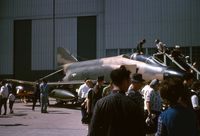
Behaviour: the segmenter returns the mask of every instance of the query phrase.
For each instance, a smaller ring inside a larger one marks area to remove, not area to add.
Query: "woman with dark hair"
[[[176,78],[172,79],[172,78],[163,81],[160,86],[160,94],[165,103],[167,103],[168,107],[165,111],[160,114],[158,121],[158,126],[156,136],[196,136],[198,135],[197,132],[198,131],[197,126],[197,121],[196,116],[192,109],[188,107],[186,107],[179,102],[182,95],[183,89],[184,87],[182,81],[183,80],[175,79]]]

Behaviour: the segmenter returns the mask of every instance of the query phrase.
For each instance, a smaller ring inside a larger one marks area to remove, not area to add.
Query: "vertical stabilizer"
[[[57,64],[58,66],[70,63],[75,62],[77,62],[77,59],[67,50],[62,47],[58,47],[57,50]]]

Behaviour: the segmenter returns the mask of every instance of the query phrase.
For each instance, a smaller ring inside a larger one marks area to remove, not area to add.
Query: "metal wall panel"
[[[93,15],[97,13],[98,5],[97,6],[99,0],[58,0],[60,1],[56,1],[56,7],[60,7],[58,8],[56,8],[56,12],[57,16],[84,16]]]
[[[58,47],[62,47],[66,49],[75,56],[77,56],[77,18],[64,18],[62,19],[56,19],[56,39],[55,41],[56,45],[55,43],[56,48]]]
[[[0,9],[4,11],[5,12],[0,13],[0,17],[6,18],[10,18],[12,17],[20,19],[19,18],[25,19],[24,18],[44,18],[51,17],[53,14],[53,0],[1,0],[1,7],[4,9]]]
[[[13,9],[12,8],[11,9],[12,5],[10,0],[0,0],[0,18],[6,17],[6,18],[10,17],[11,14]]]
[[[13,25],[12,20],[0,20],[0,74],[13,74]]]
[[[97,29],[96,33],[97,31],[97,35],[96,42],[97,42],[96,44],[97,48],[96,46],[97,58],[105,57],[104,56],[106,55],[105,48],[105,37],[104,33],[105,35],[105,31],[104,28],[105,30],[104,23],[104,14],[100,14],[96,17],[97,21],[96,20],[97,24]]]
[[[29,19],[32,18],[51,18],[53,15],[53,1],[55,1],[55,12],[57,17],[82,16],[94,15],[98,12],[96,11],[102,12],[102,9],[101,0],[1,0],[0,11],[0,17],[10,17],[21,18],[23,19],[28,17]]]
[[[165,43],[169,46],[174,46],[174,44],[179,44],[185,46],[195,44],[199,44],[200,41],[198,37],[200,33],[200,24],[199,20],[200,18],[199,14],[200,8],[200,1],[196,0],[191,1],[185,0],[170,0],[166,1],[156,0],[152,1],[146,0],[135,1],[131,0],[126,0],[126,3],[122,0],[110,0],[105,2],[105,38],[106,48],[121,48],[119,47],[128,48],[132,48],[136,46],[137,42],[143,38],[146,38],[147,42],[145,45],[147,47],[154,47],[154,39],[159,38]]]
[[[32,70],[52,70],[54,66],[53,63],[55,58],[54,54],[53,45],[53,31],[52,27],[53,23],[52,20],[33,20],[32,23]]]
[[[143,38],[147,39],[146,47],[154,47],[154,39],[159,38],[169,46],[174,46],[174,44],[179,44],[182,46],[194,45],[199,46],[200,42],[199,34],[200,36],[200,1],[198,0],[125,0],[55,0],[56,22],[56,47],[61,46],[68,48],[76,56],[76,30],[77,32],[76,23],[76,17],[93,15],[97,16],[97,58],[105,56],[105,49],[112,49],[135,48],[137,42]],[[1,23],[0,40],[1,51],[0,58],[0,69],[1,73],[12,73],[13,57],[12,51],[13,49],[13,30],[11,20],[22,19],[33,19],[32,42],[32,66],[33,70],[48,69],[52,69],[54,65],[53,62],[54,56],[56,52],[53,48],[53,38],[52,33],[53,29],[52,25],[53,7],[53,0],[0,0],[0,19]],[[8,52],[9,58],[9,63],[3,64],[8,61],[5,54],[5,50],[11,50]],[[45,50],[47,54],[42,54],[43,50]]]

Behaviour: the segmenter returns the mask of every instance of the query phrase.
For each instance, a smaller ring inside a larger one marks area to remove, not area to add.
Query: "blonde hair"
[[[86,80],[86,84],[90,87],[94,86],[93,85],[93,84],[92,80]]]

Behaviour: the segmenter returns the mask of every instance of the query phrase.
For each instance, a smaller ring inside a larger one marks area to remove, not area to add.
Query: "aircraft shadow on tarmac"
[[[0,118],[12,118],[14,116],[27,116],[29,114],[23,113],[15,113],[13,114],[9,114],[0,116]]]
[[[11,127],[14,126],[27,126],[29,125],[20,124],[17,123],[13,124],[0,124],[0,126],[10,127],[11,125]]]
[[[61,110],[58,109],[60,108],[64,108],[76,110],[80,110],[80,105],[76,104],[59,104],[55,103],[57,104],[51,104],[47,107],[49,107],[48,110],[48,114],[71,114],[66,112],[65,112]],[[24,104],[25,108],[17,108],[17,110],[28,110],[32,110],[32,105],[28,104],[30,105],[25,105]],[[35,108],[40,108],[40,105],[36,105]],[[51,109],[51,107],[52,107],[53,108],[59,108],[55,110]],[[27,107],[31,107],[28,109],[27,108]]]
[[[13,114],[13,116],[27,116],[29,114],[23,113],[17,113]]]
[[[7,115],[0,115],[0,118],[11,118],[13,116]]]
[[[76,104],[52,104],[54,105],[49,105],[49,107],[54,107],[57,108],[55,107],[61,108],[65,108],[77,110],[80,110],[80,106]]]
[[[48,114],[72,114],[70,113],[69,113],[57,110],[48,110]]]

